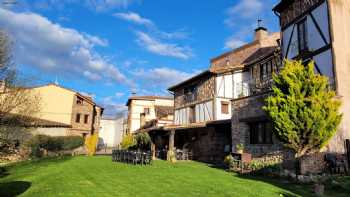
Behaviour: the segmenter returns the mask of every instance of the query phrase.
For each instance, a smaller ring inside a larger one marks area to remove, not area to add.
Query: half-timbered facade
[[[331,85],[336,91],[338,96],[342,101],[343,120],[339,130],[328,146],[328,150],[334,152],[344,152],[344,139],[350,138],[350,78],[350,53],[348,49],[350,45],[350,26],[348,21],[350,20],[350,1],[346,0],[283,0],[273,9],[277,15],[279,15],[282,34],[282,52],[283,58],[292,59],[300,59],[306,62],[312,60],[315,62],[315,70],[319,73],[328,77]]]

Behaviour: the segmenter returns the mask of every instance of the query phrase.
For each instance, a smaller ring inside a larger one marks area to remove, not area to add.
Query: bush
[[[224,159],[224,162],[229,168],[233,162],[233,158],[231,154],[227,155]]]
[[[98,140],[98,133],[95,133],[86,137],[85,144],[87,148],[88,152],[88,156],[89,155],[91,156],[95,154],[97,146]]]
[[[136,144],[134,137],[130,134],[128,134],[124,136],[123,137],[121,144],[121,148],[124,149],[129,149],[130,147],[134,147]]]
[[[140,149],[145,150],[150,148],[151,140],[151,139],[148,133],[139,133],[135,135],[134,140],[135,138],[137,148]]]
[[[83,138],[79,136],[64,136],[54,137],[43,135],[36,135],[29,141],[27,145],[31,148],[31,156],[34,157],[41,157],[43,156],[43,152],[44,150],[48,151],[55,152],[66,150],[72,150],[79,147],[83,145]]]
[[[71,136],[69,137],[63,137],[63,144],[62,149],[65,150],[72,150],[81,146],[84,144],[84,140],[83,137],[77,136]]]

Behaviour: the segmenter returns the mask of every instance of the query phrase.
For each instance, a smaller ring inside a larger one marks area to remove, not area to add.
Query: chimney
[[[268,32],[266,28],[264,27],[257,27],[259,28],[255,29],[255,36],[254,41],[259,41],[263,40],[268,37]]]

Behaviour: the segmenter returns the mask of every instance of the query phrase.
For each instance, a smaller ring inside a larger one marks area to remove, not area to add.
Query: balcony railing
[[[258,80],[254,79],[248,80],[241,82],[236,83],[235,86],[235,97],[238,98],[250,96],[260,93],[265,92],[270,90],[272,86],[272,79],[270,78],[265,79],[267,80]]]

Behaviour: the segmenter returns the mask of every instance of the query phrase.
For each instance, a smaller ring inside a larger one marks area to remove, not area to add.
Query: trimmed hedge
[[[55,137],[43,135],[36,135],[29,141],[28,145],[31,149],[31,156],[38,157],[42,157],[43,155],[42,150],[44,149],[48,151],[55,152],[68,150],[72,150],[81,146],[85,143],[83,137],[77,136],[61,136]]]

